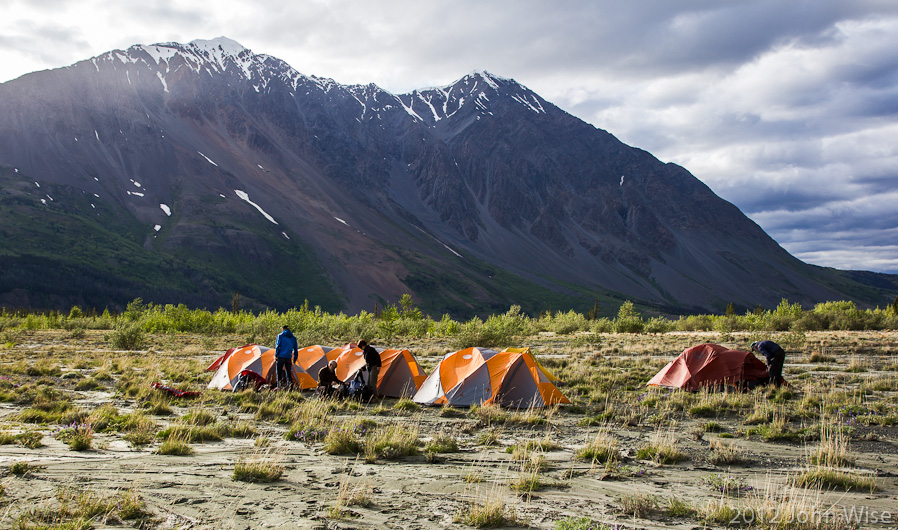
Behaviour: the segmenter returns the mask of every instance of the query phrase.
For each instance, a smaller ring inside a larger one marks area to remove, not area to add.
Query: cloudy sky
[[[63,66],[110,50],[139,44],[228,36],[256,52],[280,57],[304,74],[328,77],[345,84],[373,82],[394,93],[447,84],[472,71],[481,70],[516,79],[565,110],[666,161],[683,165],[725,199],[734,203],[798,258],[818,265],[898,273],[898,2],[891,0],[592,0],[539,1],[531,0],[218,0],[214,1],[152,0],[117,2],[110,0],[0,0],[0,82],[32,71]]]

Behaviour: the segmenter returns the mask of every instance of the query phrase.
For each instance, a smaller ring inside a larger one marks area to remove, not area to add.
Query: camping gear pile
[[[465,406],[495,404],[508,407],[541,407],[570,402],[553,383],[558,380],[534,359],[529,349],[507,349],[500,352],[482,348],[470,348],[447,354],[429,376],[425,374],[412,354],[406,349],[379,349],[382,365],[377,384],[377,394],[394,398],[411,397],[417,404]],[[368,377],[361,349],[354,342],[338,348],[316,345],[300,348],[292,373],[294,388],[308,390],[317,388],[316,374],[330,361],[337,360],[337,377],[347,384],[349,396],[363,399]],[[274,350],[257,344],[230,349],[206,369],[215,372],[208,385],[209,389],[238,391],[251,386],[257,389],[266,384],[276,386]]]

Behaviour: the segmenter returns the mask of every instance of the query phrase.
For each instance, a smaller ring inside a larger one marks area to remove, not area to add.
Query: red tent
[[[720,345],[707,343],[691,347],[685,350],[661,370],[649,381],[647,385],[681,388],[688,390],[695,390],[705,386],[750,384],[765,382],[768,377],[767,366],[751,352],[732,350]]]

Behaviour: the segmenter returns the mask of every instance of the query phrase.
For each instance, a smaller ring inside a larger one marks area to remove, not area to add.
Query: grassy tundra
[[[572,312],[528,317],[513,306],[508,313],[464,322],[427,318],[405,300],[376,314],[334,315],[305,307],[285,313],[211,312],[133,302],[123,314],[86,315],[75,307],[67,314],[0,314],[0,528],[95,528],[113,524],[144,528],[244,528],[265,525],[295,528],[409,528],[526,527],[552,529],[741,527],[762,528],[895,528],[898,487],[898,336],[895,309],[858,310],[849,302],[826,303],[807,311],[785,301],[775,309],[742,314],[644,318],[627,302],[614,318],[592,318]],[[468,346],[530,346],[542,364],[565,381],[561,388],[573,404],[546,410],[423,408],[407,399],[367,403],[322,401],[302,393],[204,391],[198,399],[177,399],[149,387],[156,380],[184,389],[204,390],[210,376],[202,370],[226,348],[253,342],[270,345],[283,322],[291,325],[302,344],[339,344],[365,337],[379,346],[408,347],[427,371],[448,351]],[[760,338],[771,338],[785,347],[788,387],[747,392],[684,392],[645,388],[645,382],[675,355],[694,343],[715,342],[742,349]]]

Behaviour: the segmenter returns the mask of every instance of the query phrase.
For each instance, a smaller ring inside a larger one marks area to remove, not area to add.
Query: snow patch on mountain
[[[161,82],[163,87],[164,92],[169,92],[168,88],[167,83],[161,72],[156,71],[156,74],[158,78]]]
[[[277,226],[279,223],[260,206],[249,199],[249,194],[241,190],[234,190],[238,197],[257,209],[264,217]]]
[[[198,151],[198,153],[210,163],[215,166],[218,167],[218,164],[217,164],[207,156],[201,152]]]

